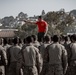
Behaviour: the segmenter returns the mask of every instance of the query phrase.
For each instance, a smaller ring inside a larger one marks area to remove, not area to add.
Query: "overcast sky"
[[[50,11],[58,11],[62,8],[64,8],[66,12],[70,11],[71,10],[76,9],[76,0],[0,0],[0,18],[2,18],[6,16],[12,16],[16,17],[20,12],[23,12],[28,14],[28,16],[40,15],[43,9],[44,11],[45,9],[45,13],[46,13]]]

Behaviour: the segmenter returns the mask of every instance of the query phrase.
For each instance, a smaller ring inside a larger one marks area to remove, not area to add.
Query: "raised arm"
[[[29,20],[22,20],[26,23],[36,24],[37,23]]]

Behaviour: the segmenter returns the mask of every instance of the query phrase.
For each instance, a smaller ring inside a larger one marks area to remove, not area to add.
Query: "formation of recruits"
[[[52,36],[52,37],[48,35],[45,36],[42,42],[38,42],[37,39],[38,38],[34,35],[29,36],[24,39],[23,41],[19,38],[18,37],[11,39],[13,40],[8,41],[8,38],[0,39],[0,75],[76,75],[76,35],[74,34],[70,36],[60,36],[60,37],[56,35]]]

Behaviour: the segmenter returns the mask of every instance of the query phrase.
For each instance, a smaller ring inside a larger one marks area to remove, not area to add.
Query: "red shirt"
[[[43,21],[37,21],[36,23],[38,27],[38,32],[45,32],[46,30],[47,23],[46,22],[42,20]]]

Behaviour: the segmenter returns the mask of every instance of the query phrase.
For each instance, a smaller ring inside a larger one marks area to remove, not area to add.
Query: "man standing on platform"
[[[23,21],[26,22],[33,24],[36,24],[38,27],[38,41],[41,42],[42,41],[44,36],[46,35],[48,30],[48,26],[47,22],[42,19],[42,16],[39,16],[38,19],[38,21],[34,22],[29,21],[25,20]]]

